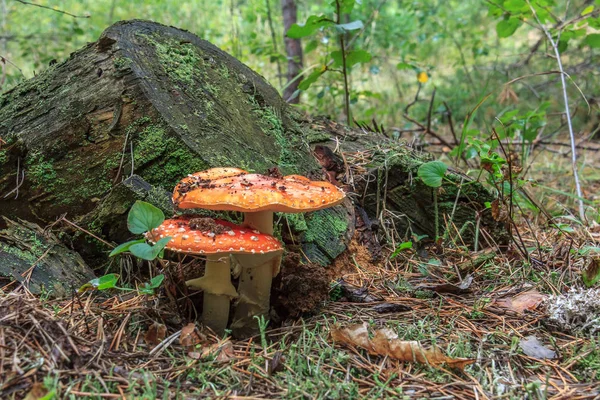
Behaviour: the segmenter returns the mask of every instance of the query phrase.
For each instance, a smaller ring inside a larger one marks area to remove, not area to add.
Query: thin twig
[[[346,50],[344,42],[344,33],[340,33],[339,36],[341,53],[342,61],[342,71],[344,79],[344,90],[345,110],[347,125],[350,126],[352,120],[350,112],[349,92],[348,75],[346,59]],[[336,0],[336,23],[339,25],[341,22],[341,10],[340,1]]]
[[[25,5],[29,5],[38,7],[67,15],[76,18],[90,18],[90,15],[80,16],[72,14],[71,13],[50,7],[38,4],[27,2],[23,0],[16,0],[16,1]]]
[[[273,24],[270,4],[270,0],[265,0],[266,6],[268,26],[269,26],[274,53],[276,54],[276,62],[278,74],[279,86],[281,87],[283,86],[282,75],[282,70],[280,61],[278,51],[277,41]]]
[[[55,224],[61,221],[63,221],[74,227],[79,230],[91,236],[97,240],[112,248],[116,247],[115,246],[97,236],[74,223],[65,218],[64,214],[59,220],[54,223]]]
[[[555,53],[557,63],[560,73],[565,111],[571,144],[572,166],[579,206],[579,215],[582,222],[585,222],[585,211],[581,186],[577,168],[577,161],[575,137],[573,130],[569,106],[569,100],[566,87],[565,74],[562,63],[560,53],[558,49],[557,43],[544,25],[540,21],[535,10],[529,1],[530,0],[526,0],[536,20],[548,39]]]

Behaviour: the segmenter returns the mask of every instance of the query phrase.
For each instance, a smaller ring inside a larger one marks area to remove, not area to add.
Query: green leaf
[[[304,54],[308,54],[313,51],[318,47],[318,43],[320,43],[316,40],[310,40],[306,45],[304,49]]]
[[[399,253],[405,250],[412,249],[413,247],[413,243],[410,241],[406,241],[408,242],[404,242],[397,246],[397,247],[394,251],[390,256],[389,258],[390,260],[401,254]]]
[[[496,31],[499,38],[505,38],[509,37],[514,34],[514,33],[521,24],[520,20],[516,18],[509,18],[499,22],[496,26]]]
[[[356,0],[339,0],[340,4],[340,13],[344,13],[349,14],[353,9],[356,2]],[[336,1],[334,1],[329,4],[334,7],[336,6]]]
[[[159,226],[164,220],[164,215],[161,210],[149,203],[137,200],[134,204],[129,212],[127,221],[128,229],[135,234],[141,234],[150,231]]]
[[[136,244],[131,246],[129,250],[133,255],[139,258],[150,261],[155,259],[164,248],[171,239],[171,237],[166,237],[159,240],[156,244],[152,246],[147,243],[142,243]]]
[[[290,38],[300,38],[312,35],[314,33],[321,28],[333,25],[335,23],[324,16],[311,15],[307,20],[304,25],[292,24],[285,35]]]
[[[343,24],[338,24],[334,26],[337,28],[343,31],[350,31],[354,30],[361,29],[364,27],[363,22],[360,20],[356,20],[351,22]]]
[[[409,69],[416,69],[416,67],[415,66],[408,63],[402,62],[401,62],[397,64],[396,67],[398,70]]]
[[[447,165],[440,161],[431,161],[421,165],[418,170],[418,175],[421,179],[427,186],[434,187],[440,187],[442,183],[442,180],[448,168]]]
[[[586,35],[588,36],[583,41],[584,43],[592,48],[600,48],[600,34],[596,33],[593,33],[593,34]]]
[[[86,291],[95,290],[105,290],[115,288],[119,275],[117,274],[108,274],[101,277],[90,280],[89,282],[83,285],[78,289],[78,294]]]
[[[163,274],[160,274],[151,279],[149,283],[145,283],[143,287],[139,288],[140,289],[138,291],[142,294],[146,294],[150,295],[154,294],[154,290],[160,287],[165,277]]]
[[[595,7],[594,5],[590,5],[584,9],[581,13],[581,14],[579,15],[584,16],[593,12]]]
[[[161,287],[160,286],[164,280],[165,277],[163,273],[152,278],[150,282],[148,287],[155,289],[159,287]]]
[[[324,68],[321,68],[319,69],[314,71],[307,77],[301,81],[298,87],[301,90],[305,90],[309,88],[313,83],[317,81],[320,76],[328,69]]]
[[[113,249],[111,253],[110,252],[109,257],[111,257],[124,252],[129,251],[129,248],[135,244],[140,243],[144,243],[146,239],[137,239],[139,240],[134,240],[126,242],[120,245]]]
[[[582,279],[585,285],[589,288],[593,286],[600,281],[600,258],[592,256],[588,258],[589,265],[582,271]]]
[[[346,68],[349,69],[354,65],[360,63],[365,63],[370,61],[372,57],[370,53],[366,51],[362,50],[353,50],[346,53]],[[330,52],[330,56],[334,59],[334,67],[342,67],[343,63],[341,50]]]

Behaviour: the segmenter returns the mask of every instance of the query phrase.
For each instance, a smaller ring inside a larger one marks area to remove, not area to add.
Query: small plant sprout
[[[138,234],[142,234],[151,231],[161,225],[165,219],[162,211],[148,202],[136,201],[132,207],[128,215],[127,225],[131,233]],[[110,254],[111,257],[124,252],[129,252],[138,258],[150,261],[156,259],[161,253],[171,238],[167,236],[155,241],[154,245],[147,244],[145,239],[132,240],[124,243],[116,247]]]
[[[78,289],[78,293],[82,293],[88,291],[94,291],[92,290],[102,291],[114,289],[125,291],[136,291],[140,294],[150,295],[154,295],[156,289],[158,289],[164,280],[164,275],[162,274],[156,276],[136,289],[118,287],[117,284],[119,278],[118,274],[111,273],[98,278],[93,279],[83,285]]]
[[[134,234],[141,234],[150,231],[159,226],[164,220],[164,215],[161,210],[149,203],[137,200],[129,211],[127,223],[129,231]],[[92,290],[104,291],[102,290],[116,289],[126,291],[133,291],[137,290],[140,294],[153,295],[155,290],[161,285],[165,276],[161,274],[154,277],[149,281],[136,289],[118,287],[117,282],[120,275],[112,273],[91,280],[78,289],[79,293]],[[163,237],[153,245],[148,244],[145,239],[132,240],[124,243],[114,248],[110,254],[111,257],[125,252],[129,252],[136,257],[144,260],[151,261],[162,255],[165,246],[171,238],[169,237]]]

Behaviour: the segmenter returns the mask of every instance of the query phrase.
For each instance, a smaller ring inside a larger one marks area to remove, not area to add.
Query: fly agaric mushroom
[[[194,255],[203,255],[207,257],[204,277],[186,281],[187,286],[203,290],[204,294],[203,311],[203,323],[219,334],[223,333],[227,325],[229,314],[230,299],[238,296],[235,287],[231,284],[230,254],[246,254],[255,255],[264,262],[270,259],[275,263],[280,261],[283,250],[281,243],[275,238],[255,230],[246,229],[226,221],[187,216],[165,220],[162,225],[147,233],[146,237],[152,242],[168,236],[172,238],[166,246],[167,250]]]
[[[273,212],[293,213],[315,211],[339,204],[344,200],[345,194],[342,190],[328,182],[314,181],[300,175],[290,175],[281,178],[249,173],[238,168],[214,168],[187,176],[177,185],[174,191],[173,201],[180,208],[202,208],[212,210],[237,211],[245,213],[243,225],[269,235],[273,235]],[[238,336],[245,335],[244,331],[253,333],[256,329],[256,323],[252,317],[268,314],[272,278],[279,272],[279,263],[273,271],[271,262],[261,265],[251,261],[251,257],[237,257],[242,267],[242,272],[238,288],[240,298],[232,326]]]

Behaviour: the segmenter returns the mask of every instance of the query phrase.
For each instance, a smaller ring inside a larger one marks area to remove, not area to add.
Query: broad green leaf
[[[372,57],[370,53],[366,51],[362,50],[354,50],[346,52],[346,67],[347,69],[351,68],[354,64],[369,62]],[[334,59],[334,67],[342,67],[343,63],[341,50],[330,52],[330,56]]]
[[[360,20],[356,20],[348,23],[335,25],[335,27],[343,31],[349,31],[361,29],[364,27],[363,22]]]
[[[111,257],[124,252],[128,251],[131,246],[138,243],[144,243],[146,239],[137,239],[139,240],[134,240],[126,242],[120,245],[113,249],[113,250],[109,255],[109,257]]]
[[[324,67],[314,71],[307,77],[301,81],[298,87],[301,90],[305,90],[309,88],[313,83],[317,81],[320,76],[327,70],[325,66],[322,66]]]
[[[418,175],[427,186],[434,187],[440,187],[442,183],[442,180],[448,168],[447,165],[440,161],[431,161],[421,165],[418,170]]]
[[[142,259],[150,261],[155,259],[164,248],[169,241],[170,241],[171,237],[166,237],[161,239],[153,246],[147,243],[142,243],[136,244],[130,247],[129,251],[135,256]]]
[[[593,33],[593,34],[586,35],[588,36],[583,41],[584,43],[592,48],[600,48],[600,34],[596,33]]]
[[[101,277],[90,280],[89,282],[83,285],[78,289],[78,294],[86,291],[95,290],[105,290],[115,288],[118,280],[119,276],[118,274],[108,274]]]
[[[307,20],[304,25],[293,24],[287,31],[286,36],[290,38],[300,38],[312,35],[314,33],[318,30],[323,27],[334,25],[334,22],[330,20],[325,16],[321,16],[311,15]]]
[[[159,226],[164,220],[164,215],[161,210],[149,203],[137,200],[134,204],[129,212],[127,221],[128,229],[135,234],[141,234],[149,231]]]
[[[514,34],[514,33],[521,24],[520,20],[516,18],[510,18],[500,21],[496,26],[496,31],[499,38],[505,38],[509,37]]]

